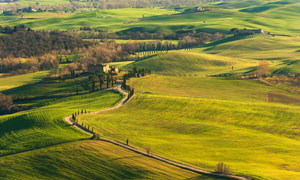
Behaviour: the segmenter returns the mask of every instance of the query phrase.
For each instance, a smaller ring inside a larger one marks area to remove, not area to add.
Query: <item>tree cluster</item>
[[[24,106],[15,106],[13,103],[13,99],[9,96],[3,95],[5,94],[0,93],[0,115],[8,114],[17,112],[23,110],[28,109],[28,107]]]
[[[24,63],[20,58],[16,58],[10,57],[0,59],[0,73],[8,73],[16,75],[19,74],[25,74],[30,72],[34,72],[42,70],[47,70],[51,69],[56,68],[59,66],[59,62],[56,56],[57,55],[50,54],[46,54],[38,57],[32,57],[28,58]]]
[[[151,69],[143,68],[138,69],[135,65],[132,69],[132,70],[129,71],[125,74],[123,76],[122,88],[128,91],[129,91],[129,95],[133,95],[134,93],[134,89],[132,89],[128,84],[127,86],[127,82],[130,78],[135,77],[142,77],[147,75],[151,75]]]
[[[3,95],[5,94],[0,93],[0,114],[7,114],[10,110],[13,104],[13,101],[11,97],[7,96]]]
[[[91,43],[69,35],[63,32],[57,31],[43,32],[45,31],[35,31],[27,29],[20,27],[15,27],[10,29],[6,27],[0,27],[0,32],[4,32],[8,34],[0,37],[0,58],[13,57],[27,57],[43,55],[43,54],[48,53],[54,50],[73,50],[76,48],[84,47],[88,47]]]

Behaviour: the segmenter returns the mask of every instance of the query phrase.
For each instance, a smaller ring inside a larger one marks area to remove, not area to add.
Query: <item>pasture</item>
[[[72,127],[62,120],[64,117],[83,109],[87,109],[87,112],[111,107],[118,103],[122,98],[123,96],[117,92],[111,91],[105,92],[97,92],[85,95],[75,96],[63,98],[55,99],[52,98],[48,99],[35,100],[34,102],[28,101],[25,103],[34,105],[36,108],[26,111],[0,117],[0,141],[1,147],[0,152],[0,156],[11,154],[48,146],[65,142],[88,138],[88,136]]]
[[[57,30],[79,29],[80,27],[87,26],[100,28],[106,30],[110,29],[119,30],[123,30],[127,22],[135,20],[139,18],[145,18],[149,16],[155,16],[167,13],[174,13],[174,11],[165,9],[157,9],[159,8],[149,9],[144,8],[138,9],[132,9],[121,9],[99,10],[94,10],[88,11],[80,10],[74,13],[70,13],[54,12],[55,13],[47,12],[44,16],[44,13],[35,13],[25,14],[24,18],[20,19],[20,16],[8,16],[0,15],[1,25],[9,25],[11,26],[23,24],[26,26],[36,30]]]
[[[151,69],[154,73],[165,74],[190,75],[197,75],[201,76],[217,74],[226,73],[241,73],[251,69],[259,64],[256,60],[251,61],[243,59],[231,58],[226,57],[217,55],[200,53],[196,53],[188,51],[181,50],[179,51],[169,51],[169,53],[159,53],[155,55],[151,56],[139,61],[130,64],[123,67],[123,69],[132,69],[133,65],[139,68],[144,68]],[[231,68],[234,67],[234,69]]]
[[[223,6],[218,6],[210,11],[187,14],[181,13],[178,11],[170,9],[161,9],[157,8],[151,9],[144,8],[138,9],[120,9],[100,10],[88,11],[80,10],[73,13],[51,13],[44,16],[43,13],[34,13],[26,14],[22,20],[19,16],[0,16],[1,25],[15,25],[24,24],[32,29],[41,30],[52,30],[57,29],[62,30],[73,29],[77,29],[83,26],[97,27],[103,30],[145,32],[163,32],[167,33],[174,32],[184,29],[191,29],[196,31],[213,32],[219,32],[226,33],[233,28],[239,28],[262,29],[266,32],[279,35],[295,35],[299,34],[298,24],[299,18],[299,12],[298,10],[300,5],[298,1],[290,1],[290,3],[277,5],[272,5],[272,8],[267,8],[271,5],[267,3],[258,5],[264,11],[246,12],[245,7],[251,8],[247,2],[239,3],[245,6],[233,5],[235,3],[227,3],[234,6],[230,8]],[[256,1],[253,7],[258,9]],[[132,23],[127,23],[131,21],[135,21]]]
[[[239,79],[238,76],[258,72],[258,66],[263,59],[269,61],[271,75],[286,74],[295,74],[300,72],[300,37],[299,39],[300,0],[272,1],[257,0],[249,1],[232,0],[223,2],[208,3],[204,7],[213,7],[208,12],[182,13],[185,9],[196,7],[190,6],[175,8],[137,8],[97,10],[80,9],[73,12],[59,12],[25,13],[21,16],[8,16],[0,15],[0,26],[24,25],[36,30],[69,30],[87,26],[94,27],[105,31],[126,32],[172,33],[184,30],[215,33],[220,32],[226,35],[225,39],[208,43],[188,50],[173,50],[166,52],[146,52],[139,61],[125,61],[108,63],[123,70],[130,70],[134,67],[151,69],[154,74],[141,78],[133,78],[127,81],[135,90],[135,97],[121,108],[99,114],[89,114],[88,112],[114,107],[125,96],[114,90],[91,92],[88,78],[85,74],[74,78],[67,77],[55,80],[43,79],[50,71],[44,71],[10,77],[0,78],[0,93],[19,98],[15,103],[31,106],[31,110],[0,116],[0,177],[6,180],[15,179],[165,179],[212,180],[212,178],[196,174],[156,161],[105,142],[88,140],[88,136],[64,122],[63,117],[85,109],[88,114],[80,115],[79,121],[93,128],[99,135],[123,142],[129,139],[129,144],[144,151],[148,146],[152,153],[205,170],[214,171],[217,164],[221,162],[227,163],[234,174],[261,180],[300,180],[300,102],[299,87],[293,79],[288,82],[283,80],[288,76],[282,77],[282,82],[278,83],[276,77],[259,80]],[[263,29],[267,34],[234,37],[227,34],[233,28]],[[17,3],[29,5],[38,1],[22,0]],[[139,40],[114,40],[118,43],[136,42]],[[54,0],[50,4],[69,3],[64,0]],[[234,75],[230,77],[211,77],[220,74]],[[50,0],[42,0],[40,4],[48,4]],[[67,57],[77,56],[76,61],[82,55],[75,54]],[[65,55],[62,61],[68,62]],[[60,64],[61,68],[68,64]],[[147,42],[153,40],[141,40]]]
[[[0,91],[4,91],[10,89],[18,87],[25,85],[32,84],[41,81],[44,77],[46,75],[50,72],[46,71],[39,71],[41,72],[32,73],[21,75],[13,76],[4,78],[0,78]]]
[[[255,81],[214,78],[180,77],[153,76],[134,82],[137,93],[134,99],[128,104],[117,110],[96,115],[81,116],[79,120],[92,126],[101,135],[125,142],[128,137],[131,144],[142,149],[149,146],[154,153],[201,168],[213,171],[218,162],[224,162],[229,165],[234,173],[259,179],[283,179],[290,180],[299,178],[299,157],[300,159],[298,128],[300,115],[299,106],[270,102],[266,101],[266,93],[276,91],[293,98],[299,96],[274,87],[267,86]]]
[[[243,80],[235,78],[225,78],[203,77],[195,77],[173,76],[162,76],[156,75],[150,78],[138,79],[131,79],[130,82],[135,88],[136,92],[142,93],[161,94],[171,96],[195,97],[199,98],[212,99],[226,100],[230,101],[249,102],[267,102],[267,96],[269,92],[275,92],[283,95],[292,97],[296,98],[300,98],[300,95],[294,94],[286,90],[279,88],[280,87],[267,86],[261,82],[256,80]]]
[[[103,179],[107,180],[112,179],[120,180],[127,179],[174,179],[211,180],[215,179],[186,171],[135,153],[105,142],[97,141],[91,141],[87,140],[83,141],[63,144],[18,154],[0,158],[0,163],[1,167],[0,171],[0,175],[3,180],[8,180],[12,179],[16,180],[31,179],[63,179]]]

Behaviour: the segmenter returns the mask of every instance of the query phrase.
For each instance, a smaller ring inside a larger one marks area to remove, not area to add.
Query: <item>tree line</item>
[[[59,64],[59,62],[56,55],[50,54],[46,54],[41,56],[35,57],[31,57],[24,61],[23,63],[22,59],[9,57],[0,59],[0,73],[9,73],[9,75],[13,75],[24,74],[31,72],[36,72],[42,70],[47,70],[55,68],[58,68]]]
[[[83,39],[119,39],[130,40],[128,39],[135,40],[151,40],[149,39],[158,40],[178,40],[182,39],[186,36],[190,36],[194,38],[200,38],[204,39],[210,37],[219,36],[223,34],[217,32],[215,33],[197,32],[194,30],[182,30],[175,32],[171,33],[161,32],[151,33],[147,32],[133,31],[129,30],[116,32],[111,32],[96,28],[92,28],[88,26],[84,26],[77,30],[73,30],[69,33],[73,33]]]
[[[29,57],[42,55],[50,52],[54,50],[73,50],[76,48],[84,47],[88,47],[92,42],[87,42],[73,36],[67,35],[66,33],[58,31],[52,31],[48,32],[42,31],[32,31],[34,30],[24,28],[23,26],[19,27],[13,27],[15,28],[0,27],[0,32],[7,34],[0,37],[0,58],[13,57]]]

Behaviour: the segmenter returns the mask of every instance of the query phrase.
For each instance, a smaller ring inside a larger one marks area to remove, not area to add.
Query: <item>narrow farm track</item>
[[[108,138],[102,137],[100,137],[99,140],[111,143],[118,146],[140,154],[160,161],[169,164],[192,172],[210,176],[224,179],[241,180],[248,180],[250,179],[244,177],[231,175],[225,175],[217,173],[207,171],[203,170],[193,167],[174,161],[164,158],[160,156],[145,152],[133,147],[128,145]],[[115,106],[111,108],[92,112],[89,114],[97,114],[117,109],[124,105],[124,104],[130,100],[127,92],[123,91],[121,87],[120,82],[119,82],[117,87],[106,90],[112,90],[114,89],[125,95],[125,97],[120,103]],[[71,115],[64,118],[66,122],[70,124],[74,127],[83,132],[92,136],[94,135],[93,132],[87,130],[72,122],[71,119]]]

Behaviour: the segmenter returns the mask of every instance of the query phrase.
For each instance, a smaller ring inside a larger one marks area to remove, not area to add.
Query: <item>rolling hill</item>
[[[149,145],[154,153],[205,169],[212,170],[218,162],[224,162],[230,165],[234,173],[258,179],[283,179],[290,180],[299,178],[298,167],[300,154],[298,133],[299,105],[295,104],[283,104],[278,101],[266,101],[268,92],[276,91],[292,98],[299,98],[299,96],[253,81],[243,81],[226,79],[206,79],[194,77],[189,78],[154,76],[136,82],[135,86],[138,93],[130,103],[117,110],[96,115],[88,115],[80,117],[80,120],[93,126],[97,132],[104,136],[123,141],[129,138],[132,144],[142,149]]]
[[[63,180],[72,179],[101,179],[105,180],[114,179],[133,179],[157,179],[206,180],[216,180],[213,178],[204,176],[186,171],[169,165],[129,151],[111,144],[99,141],[85,140],[87,141],[83,141],[63,144],[8,156],[0,158],[0,175],[2,180],[21,180],[26,179],[30,180],[49,179],[59,179]]]
[[[234,72],[245,71],[244,69],[253,67],[258,65],[256,61],[249,61],[241,59],[235,59],[217,55],[200,53],[194,53],[187,51],[172,51],[168,53],[159,54],[134,63],[129,64],[123,67],[125,69],[132,69],[133,66],[136,66],[138,68],[144,68],[151,69],[155,73],[167,74],[190,75],[208,75],[224,73],[230,73]],[[232,66],[234,66],[234,71],[232,70]]]

